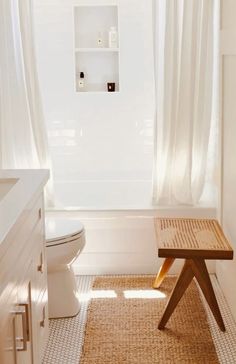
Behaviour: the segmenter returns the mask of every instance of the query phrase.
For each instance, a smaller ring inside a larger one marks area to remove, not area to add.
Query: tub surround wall
[[[58,208],[67,209],[78,209],[82,210],[86,209],[97,210],[113,210],[140,209],[153,208],[151,204],[151,183],[147,180],[134,180],[94,181],[69,182],[66,183],[66,189],[64,182],[58,182],[54,184],[56,196],[59,198],[60,204],[57,205]]]
[[[235,188],[236,184],[236,170],[235,166],[236,146],[235,142],[236,138],[236,125],[235,121],[236,117],[235,97],[236,91],[236,48],[235,44],[236,25],[235,21],[236,7],[236,2],[233,0],[222,0],[221,9],[221,60],[222,82],[221,86],[222,92],[222,181],[221,188],[222,196],[221,205],[219,209],[219,215],[221,218],[225,232],[234,248],[236,249],[236,227],[235,220],[236,198]],[[236,287],[235,283],[236,269],[236,258],[231,262],[217,262],[216,266],[218,279],[225,296],[230,306],[235,319],[236,319]]]
[[[53,166],[54,178],[56,185],[56,197],[58,201],[58,206],[84,206],[88,208],[99,205],[99,201],[106,198],[106,191],[124,196],[123,191],[133,189],[139,181],[144,181],[148,187],[148,195],[151,200],[152,177],[154,89],[152,38],[152,0],[83,0],[34,0],[36,39],[38,67],[46,119],[49,135]],[[97,6],[102,5],[117,5],[119,16],[119,70],[120,92],[84,92],[76,93],[75,89],[74,30],[74,16],[73,7],[80,4]],[[74,203],[70,198],[69,189],[77,182],[79,186]],[[64,198],[68,192],[68,199]]]

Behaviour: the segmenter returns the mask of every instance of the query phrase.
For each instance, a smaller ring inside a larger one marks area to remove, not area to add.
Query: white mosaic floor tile
[[[81,276],[77,278],[78,286],[78,291],[80,299],[81,307],[80,313],[75,318],[54,320],[50,320],[50,332],[48,344],[45,352],[44,359],[42,364],[79,364],[79,358],[81,353],[87,316],[87,310],[90,298],[90,292],[94,278],[94,276]],[[236,364],[236,326],[229,308],[215,276],[212,275],[211,279],[225,324],[227,332],[223,333],[221,332],[218,327],[204,298],[202,296],[202,300],[208,316],[208,320],[213,339],[219,359],[221,364]]]
[[[206,301],[201,291],[202,301],[206,310],[208,318],[209,325],[218,356],[219,360],[221,364],[236,364],[236,324],[233,318],[230,310],[219,284],[215,275],[211,275],[211,279],[212,283],[216,296],[219,306],[226,328],[226,332],[221,332],[217,325],[217,324]]]
[[[78,364],[82,348],[83,342],[84,331],[86,322],[87,312],[89,301],[88,293],[91,289],[93,277],[88,276],[84,276],[77,280],[78,284],[78,291],[81,297],[80,304],[81,305],[80,312],[77,316],[73,318],[61,319],[54,319],[50,320],[49,327],[49,339],[42,364]]]

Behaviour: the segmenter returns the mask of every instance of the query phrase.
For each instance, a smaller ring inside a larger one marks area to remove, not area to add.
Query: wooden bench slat
[[[155,228],[157,237],[158,251],[158,255],[161,257],[165,257],[186,258],[199,257],[207,259],[233,259],[233,250],[225,236],[217,220],[211,219],[201,219],[179,218],[155,218]]]

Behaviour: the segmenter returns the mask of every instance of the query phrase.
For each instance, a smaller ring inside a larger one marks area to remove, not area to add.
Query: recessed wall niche
[[[120,51],[119,44],[118,13],[118,7],[115,5],[88,6],[80,5],[74,7],[74,20],[75,42],[75,78],[76,92],[119,92],[119,55]]]

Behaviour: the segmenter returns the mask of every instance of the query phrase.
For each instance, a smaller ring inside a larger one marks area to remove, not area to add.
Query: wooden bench
[[[158,256],[166,258],[156,277],[153,287],[158,289],[176,258],[186,259],[184,265],[175,285],[158,326],[159,329],[164,329],[170,317],[194,276],[196,278],[215,318],[221,330],[225,332],[225,327],[206,266],[205,259],[214,259],[229,260],[233,259],[233,250],[226,238],[219,224],[216,220],[208,219],[194,219],[172,218],[156,218],[155,225],[158,247]]]

